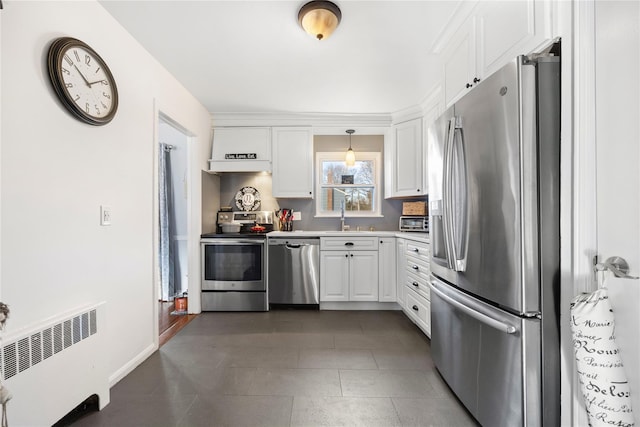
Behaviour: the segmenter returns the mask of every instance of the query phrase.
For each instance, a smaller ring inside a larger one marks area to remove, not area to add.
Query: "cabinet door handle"
[[[353,257],[353,254],[350,254],[351,257]]]
[[[467,83],[466,86],[466,88],[471,88],[473,85],[469,83]]]
[[[474,84],[475,83],[481,82],[480,81],[480,79],[476,77],[473,79]]]
[[[420,189],[417,189],[417,192],[420,192]]]
[[[413,305],[412,309],[416,311],[419,311],[419,309],[417,305]]]
[[[418,248],[414,248],[414,252],[419,253],[419,249]]]
[[[352,246],[355,244],[352,242],[347,242],[343,245],[348,246]]]
[[[412,269],[417,270],[419,270],[419,266],[415,265],[414,266],[413,264]]]
[[[420,285],[416,282],[413,282],[412,285],[418,288],[419,286]]]
[[[344,256],[348,258],[349,255],[348,254],[344,254],[346,255]]]

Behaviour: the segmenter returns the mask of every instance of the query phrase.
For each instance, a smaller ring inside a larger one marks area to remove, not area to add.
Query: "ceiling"
[[[441,65],[432,48],[461,2],[457,0],[384,1],[337,0],[342,12],[342,22],[330,38],[319,42],[301,30],[297,20],[298,11],[305,1],[245,1],[241,0],[223,1],[134,1],[102,0],[101,4],[170,72],[212,113],[270,113],[391,114],[420,104],[438,80]]]

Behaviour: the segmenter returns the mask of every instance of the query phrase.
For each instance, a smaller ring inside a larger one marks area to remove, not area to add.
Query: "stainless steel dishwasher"
[[[275,308],[280,307],[319,308],[319,238],[287,237],[268,238],[268,296],[269,304]]]

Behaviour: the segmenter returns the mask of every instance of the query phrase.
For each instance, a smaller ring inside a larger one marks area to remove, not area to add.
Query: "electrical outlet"
[[[103,226],[109,226],[111,225],[112,215],[112,211],[110,206],[105,205],[101,205],[100,208],[100,225]]]
[[[294,221],[298,221],[301,220],[301,212],[297,211],[294,211],[293,214],[293,219]]]

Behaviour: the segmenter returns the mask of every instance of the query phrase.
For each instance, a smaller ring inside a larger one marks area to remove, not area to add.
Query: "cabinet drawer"
[[[353,237],[349,238],[345,237],[338,237],[334,238],[330,237],[321,237],[320,242],[320,249],[323,250],[378,250],[378,237]]]
[[[430,260],[430,250],[428,245],[415,242],[407,242],[407,255],[420,259],[428,263]]]
[[[430,302],[425,299],[411,289],[408,288],[406,298],[406,311],[409,317],[426,333],[430,336],[431,331],[430,322]]]
[[[430,300],[430,289],[428,284],[428,280],[422,277],[415,275],[408,271],[407,276],[406,286],[422,296],[428,300]]]
[[[407,263],[406,268],[407,272],[419,277],[427,283],[429,279],[430,273],[430,269],[429,264],[421,260],[411,257],[407,257]]]

